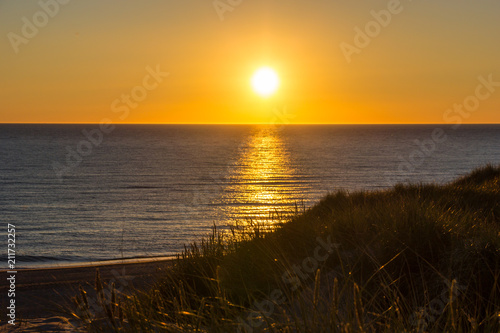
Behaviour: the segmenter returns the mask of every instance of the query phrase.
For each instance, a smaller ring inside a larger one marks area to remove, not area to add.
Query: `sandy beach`
[[[172,259],[166,260],[152,260],[151,261],[135,263],[98,264],[91,266],[77,266],[53,268],[18,270],[16,276],[15,298],[17,330],[25,332],[50,331],[68,331],[67,319],[71,319],[70,312],[75,308],[71,300],[79,291],[81,285],[88,294],[90,304],[96,299],[94,291],[96,273],[98,269],[105,286],[114,282],[116,289],[124,293],[134,289],[144,290],[154,282],[155,277],[157,277],[172,264]],[[4,269],[3,272],[4,277],[0,285],[0,292],[3,296],[0,303],[2,309],[6,309],[10,298],[6,297],[10,287],[7,280],[8,274]],[[0,331],[12,331],[12,326],[7,324],[7,310],[2,310]]]

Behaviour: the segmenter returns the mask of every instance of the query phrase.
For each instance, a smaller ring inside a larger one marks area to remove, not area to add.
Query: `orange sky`
[[[500,2],[491,0],[487,1],[363,1],[274,1],[242,0],[238,6],[230,6],[228,1],[209,1],[197,2],[154,0],[143,1],[121,0],[96,1],[45,0],[28,2],[10,0],[0,2],[0,28],[5,37],[0,41],[0,122],[44,122],[49,123],[98,122],[106,118],[116,123],[350,123],[500,123],[500,50],[498,41]],[[270,66],[278,72],[281,82],[278,93],[266,99],[255,94],[250,85],[250,77],[260,66]],[[151,75],[158,69],[162,74]]]

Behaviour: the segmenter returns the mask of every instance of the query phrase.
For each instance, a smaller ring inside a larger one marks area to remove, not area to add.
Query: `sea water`
[[[6,230],[8,222],[16,226],[16,252],[17,268],[34,267],[117,259],[175,255],[183,250],[184,245],[208,233],[214,223],[223,229],[231,224],[253,221],[272,224],[271,214],[293,210],[297,206],[311,206],[326,194],[341,189],[349,191],[385,189],[399,182],[445,183],[480,166],[500,163],[500,125],[464,125],[458,128],[443,125],[119,125],[102,129],[97,125],[0,125],[0,218]]]

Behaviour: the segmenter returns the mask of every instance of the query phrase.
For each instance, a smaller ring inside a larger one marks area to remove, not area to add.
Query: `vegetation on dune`
[[[243,227],[234,226],[228,233],[213,228],[213,233],[199,243],[193,243],[180,255],[173,268],[149,292],[136,294],[110,304],[103,302],[102,317],[86,312],[83,300],[79,297],[79,316],[89,330],[101,330],[159,332],[195,331],[206,332],[428,332],[498,332],[500,328],[500,252],[500,167],[486,166],[447,185],[398,185],[387,191],[346,193],[341,191],[327,196],[311,209],[276,217],[272,222],[276,227],[270,231],[262,225],[249,223]]]

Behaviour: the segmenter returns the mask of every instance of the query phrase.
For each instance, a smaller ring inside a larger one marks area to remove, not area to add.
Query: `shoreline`
[[[70,266],[26,269],[18,269],[16,276],[15,298],[16,310],[16,326],[23,322],[44,319],[48,319],[56,317],[71,320],[71,311],[75,308],[72,298],[79,294],[80,285],[86,292],[90,303],[97,300],[94,288],[97,269],[99,271],[104,288],[109,288],[110,284],[115,283],[115,289],[124,295],[136,290],[145,290],[153,284],[156,278],[172,265],[175,258],[163,258],[143,258],[139,261],[127,262],[100,262],[93,265],[74,265]],[[3,278],[0,287],[0,293],[5,294],[9,291],[8,281]],[[5,326],[8,319],[6,311],[2,311],[0,326]],[[0,305],[4,310],[8,305],[8,297],[1,297]],[[4,275],[8,272],[3,270]]]
[[[84,261],[80,262],[64,261],[58,264],[54,264],[54,262],[43,264],[39,266],[35,265],[31,266],[17,267],[13,269],[19,272],[23,272],[33,270],[65,269],[70,268],[94,267],[111,265],[145,263],[156,261],[162,261],[175,260],[177,257],[177,255],[168,255],[170,256],[146,257],[127,258],[119,259],[108,259],[97,261]],[[5,268],[1,268],[0,273],[4,273],[12,270]]]

